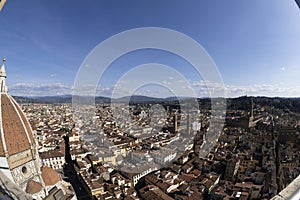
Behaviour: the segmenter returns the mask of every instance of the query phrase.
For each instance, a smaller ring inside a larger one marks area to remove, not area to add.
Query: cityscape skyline
[[[300,32],[300,14],[299,9],[294,1],[279,1],[254,1],[250,3],[236,2],[234,6],[224,2],[201,2],[193,1],[183,6],[179,1],[151,2],[143,2],[133,1],[129,3],[103,2],[89,1],[83,4],[74,4],[70,7],[68,1],[63,1],[59,4],[35,1],[27,2],[18,2],[8,1],[0,14],[0,23],[2,27],[0,31],[0,53],[7,58],[6,68],[11,77],[8,82],[8,89],[12,95],[23,96],[46,96],[71,94],[76,74],[82,62],[93,48],[106,39],[118,33],[129,29],[143,27],[163,27],[178,31],[189,36],[202,45],[215,62],[223,79],[226,90],[226,97],[234,97],[246,95],[255,96],[263,96],[300,97],[299,81],[297,76],[300,72],[299,64],[300,42],[298,36]],[[131,68],[138,65],[148,63],[161,63],[172,67],[184,75],[195,91],[199,92],[199,97],[209,97],[206,82],[195,74],[191,66],[185,61],[169,53],[149,49],[129,53],[112,63],[103,81],[103,85],[98,88],[99,96],[110,96],[116,81]],[[137,95],[160,97],[173,96],[163,91],[154,91],[158,88],[147,88],[138,92]],[[172,84],[172,77],[166,76],[166,83]],[[215,83],[208,83],[213,87]]]
[[[35,0],[21,2],[0,0],[0,199],[36,199],[101,200],[105,199],[144,200],[160,199],[165,200],[222,200],[244,199],[255,200],[267,200],[300,199],[300,80],[298,76],[300,72],[300,0],[270,0],[236,1],[230,4],[226,1],[202,1],[192,0],[187,3],[178,0],[126,1],[72,1],[63,0],[58,3]]]

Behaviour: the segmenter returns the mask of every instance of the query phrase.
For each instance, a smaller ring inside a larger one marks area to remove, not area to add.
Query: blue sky
[[[26,1],[16,1],[8,0],[4,8],[0,13],[0,56],[7,56],[6,68],[8,77],[7,83],[12,95],[51,95],[71,93],[76,74],[81,64],[94,47],[109,37],[126,30],[141,27],[162,27],[172,29],[183,33],[191,37],[203,46],[217,65],[224,82],[228,96],[252,95],[277,96],[300,96],[300,11],[296,4],[293,0],[256,0],[248,1],[244,0],[226,1],[213,0],[207,1],[193,0],[189,1],[171,0],[135,0],[119,1],[111,0],[107,1],[101,0],[72,1],[62,0],[58,2],[34,0]],[[137,65],[154,62],[165,64],[173,67],[184,75],[197,90],[205,86],[201,77],[197,76],[189,64],[175,56],[167,53],[155,50],[144,50],[126,55],[114,62],[105,75],[103,83],[99,91],[109,95],[116,81],[131,68]],[[149,95],[158,94],[148,89],[139,93]],[[205,96],[207,92],[203,91],[199,96]]]

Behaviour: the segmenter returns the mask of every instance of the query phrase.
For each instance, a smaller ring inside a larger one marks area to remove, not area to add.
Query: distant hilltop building
[[[240,127],[246,129],[248,129],[256,126],[258,122],[259,122],[263,119],[262,118],[261,116],[254,116],[254,106],[253,97],[251,97],[250,101],[250,105],[249,109],[246,110],[248,114],[244,116],[227,117],[226,120],[226,124],[229,126],[236,127]]]
[[[25,192],[31,195],[35,199],[42,199],[49,196],[51,190],[51,194],[56,190],[56,195],[64,196],[61,189],[62,183],[57,172],[50,168],[41,165],[39,156],[37,150],[37,148],[32,129],[25,115],[13,97],[8,94],[6,83],[5,59],[3,59],[2,65],[0,71],[0,147],[0,171],[15,184],[21,188]]]

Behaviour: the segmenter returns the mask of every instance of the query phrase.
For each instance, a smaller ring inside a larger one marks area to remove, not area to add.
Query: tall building
[[[188,130],[186,130],[188,135],[190,134],[190,115],[188,111],[187,116],[187,125],[186,129]]]
[[[3,59],[2,65],[0,71],[0,169],[10,180],[24,191],[36,199],[42,199],[48,195],[48,191],[61,184],[59,176],[53,169],[41,166],[36,144],[31,127],[25,115],[22,111],[20,107],[11,95],[8,94],[6,83],[5,59]]]
[[[174,114],[173,119],[173,129],[174,133],[177,133],[178,131],[178,115],[177,110]]]
[[[252,127],[253,127],[257,124],[254,122],[254,106],[253,97],[251,97],[251,106],[250,110],[249,125],[248,123],[249,128]]]

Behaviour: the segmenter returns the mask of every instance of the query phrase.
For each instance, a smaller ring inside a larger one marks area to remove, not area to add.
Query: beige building
[[[65,164],[65,154],[59,150],[52,150],[48,151],[39,153],[40,158],[43,166],[47,166],[52,168],[56,170],[60,170],[63,169],[63,165]]]

